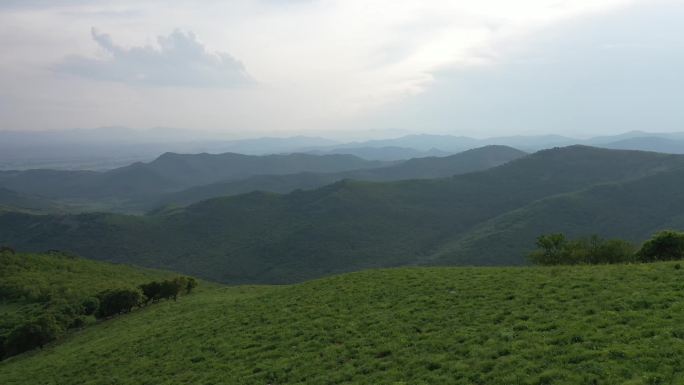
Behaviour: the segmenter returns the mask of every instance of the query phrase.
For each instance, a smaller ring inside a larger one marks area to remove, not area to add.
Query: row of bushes
[[[666,230],[657,233],[638,248],[623,239],[604,239],[595,235],[590,237],[572,240],[568,239],[564,234],[558,233],[543,235],[537,238],[537,249],[530,253],[528,258],[532,263],[542,265],[598,264],[631,263],[643,263],[684,259],[684,233],[670,230]]]
[[[197,285],[197,281],[190,277],[179,277],[159,282],[155,281],[144,284],[134,289],[111,289],[99,293],[94,297],[89,297],[84,299],[67,301],[63,299],[57,300],[52,300],[42,304],[33,304],[34,308],[30,310],[31,318],[15,327],[7,336],[0,336],[0,358],[6,358],[36,348],[40,348],[64,334],[67,330],[82,327],[86,324],[89,317],[106,318],[129,312],[136,307],[141,307],[163,299],[177,299],[182,292],[189,294]]]

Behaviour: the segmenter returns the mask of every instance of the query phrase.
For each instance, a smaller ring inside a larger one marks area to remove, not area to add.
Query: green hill
[[[684,166],[683,156],[574,146],[539,152],[486,171],[439,179],[376,183],[345,180],[316,190],[298,191],[285,195],[257,193],[207,200],[182,209],[168,210],[145,216],[98,214],[32,216],[19,213],[0,214],[0,242],[25,250],[42,250],[54,248],[72,251],[87,257],[168,269],[218,281],[236,283],[283,283],[300,281],[331,274],[368,268],[433,263],[448,246],[488,221],[551,196],[579,191],[603,183],[633,180]],[[510,248],[512,257],[493,260],[474,248],[463,260],[475,264],[500,264],[521,263],[525,249]],[[561,210],[543,214],[563,224],[567,215]],[[547,232],[549,228],[539,228],[539,232]]]
[[[55,322],[47,333],[49,341],[65,333],[66,329],[84,326],[95,321],[91,314],[87,314],[83,304],[105,290],[134,289],[140,284],[178,277],[175,273],[144,269],[89,260],[54,251],[46,254],[18,254],[0,251],[0,358],[27,349],[18,345],[33,347],[38,345],[28,342],[32,337],[10,337],[18,329],[32,324],[42,317],[47,317]]]
[[[512,384],[676,384],[684,381],[684,343],[684,292],[682,288],[683,271],[674,262],[638,265],[531,268],[409,268],[359,272],[286,287],[237,287],[208,290],[175,302],[166,302],[86,329],[58,344],[0,362],[0,383],[9,385],[134,384]]]
[[[427,179],[445,177],[484,170],[501,165],[526,155],[526,153],[510,147],[502,146],[486,146],[449,156],[417,158],[386,167],[370,168],[334,173],[304,173],[281,175],[258,175],[243,179],[216,183],[194,187],[183,191],[167,194],[158,199],[154,199],[147,205],[154,206],[159,206],[171,204],[186,205],[216,197],[234,195],[256,191],[262,191],[280,193],[288,193],[298,189],[313,189],[345,179],[368,181],[393,181],[413,179]]]
[[[439,264],[524,264],[523,256],[533,248],[536,237],[543,233],[562,232],[572,237],[590,234],[599,234],[609,237],[622,237],[640,243],[657,231],[668,228],[684,230],[684,191],[681,186],[684,179],[684,167],[670,171],[662,172],[632,181],[601,184],[579,191],[548,197],[491,219],[463,234],[436,253],[433,262]]]
[[[41,197],[18,193],[17,192],[0,187],[0,211],[13,211],[36,212],[53,212],[62,210],[60,206],[48,200]]]
[[[69,293],[80,296],[91,296],[105,289],[127,287],[133,287],[151,280],[173,277],[178,274],[157,270],[145,269],[126,265],[107,263],[86,259],[57,252],[53,252],[48,254],[0,253],[0,299],[6,303],[29,303],[39,298],[62,293]]]

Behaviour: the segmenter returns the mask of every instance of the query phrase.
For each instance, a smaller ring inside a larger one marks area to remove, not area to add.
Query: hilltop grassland
[[[154,282],[169,282],[181,279],[176,273],[94,261],[56,251],[44,254],[33,254],[15,253],[10,249],[4,248],[0,253],[0,360],[44,345],[53,341],[59,341],[72,330],[84,328],[95,323],[97,318],[111,317],[124,310],[129,311],[128,305],[149,304],[150,300],[146,301],[138,285]],[[168,285],[165,298],[169,298],[183,290],[179,288],[174,295]],[[121,295],[133,295],[125,303],[121,302]],[[163,298],[159,294],[154,303]],[[198,283],[193,279],[193,289]],[[184,278],[185,286],[190,278]],[[202,287],[212,285],[203,283]]]
[[[64,342],[0,362],[0,383],[5,384],[352,384],[672,384],[684,382],[684,271],[676,261],[651,264],[506,268],[408,268],[368,271],[331,277],[292,286],[215,288],[199,292],[176,302],[169,301],[94,326],[70,336]]]

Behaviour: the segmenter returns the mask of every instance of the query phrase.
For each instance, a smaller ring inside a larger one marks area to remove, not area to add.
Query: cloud
[[[502,54],[496,65],[477,67],[449,69],[436,73],[432,86],[424,92],[378,110],[374,123],[368,115],[356,126],[410,128],[417,127],[435,132],[479,136],[507,135],[513,132],[533,134],[553,132],[571,136],[588,136],[634,130],[653,131],[678,131],[684,127],[684,111],[681,107],[684,84],[679,68],[684,68],[684,28],[681,22],[684,4],[674,2],[668,3],[643,3],[612,12],[579,19],[548,28],[523,42],[507,47],[494,47]]]
[[[92,28],[91,32],[92,38],[107,54],[106,58],[98,59],[75,55],[66,58],[53,69],[58,72],[96,80],[117,82],[134,85],[152,86],[228,88],[250,84],[254,82],[241,62],[224,52],[208,52],[192,32],[174,31],[169,36],[158,36],[157,41],[159,47],[147,46],[126,48],[116,44],[109,35]]]

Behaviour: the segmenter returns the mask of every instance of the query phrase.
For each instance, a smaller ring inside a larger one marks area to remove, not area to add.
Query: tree
[[[548,265],[595,264],[605,264],[633,262],[635,259],[634,246],[628,242],[620,239],[604,239],[596,235],[584,238],[572,240],[567,239],[563,234],[549,234],[540,236],[537,240],[537,245],[538,249],[529,254],[528,258],[535,264]]]
[[[83,316],[85,312],[82,301],[77,301],[73,299],[61,298],[53,298],[45,306],[45,310],[53,314],[57,323],[66,329],[68,328],[79,327],[83,325],[84,321]]]
[[[100,293],[98,296],[100,302],[100,306],[96,315],[101,318],[104,317],[109,317],[117,314],[130,312],[134,306],[138,306],[142,300],[142,296],[139,291],[131,289],[119,289],[115,290],[108,290]]]
[[[610,239],[602,241],[594,246],[589,254],[590,260],[587,262],[594,264],[605,264],[626,263],[635,261],[635,249],[634,245],[624,240],[618,239]]]
[[[83,314],[87,316],[95,314],[95,313],[98,309],[100,305],[99,299],[94,297],[89,297],[85,299],[82,301]]]
[[[187,283],[185,288],[187,294],[190,294],[193,289],[198,285],[197,281],[193,278],[192,277],[186,277]]]
[[[7,336],[5,343],[5,354],[8,356],[18,354],[38,347],[42,348],[47,343],[57,338],[63,331],[52,314],[46,314],[17,327]]]
[[[183,277],[178,277],[170,280],[166,280],[161,283],[161,291],[160,296],[167,299],[172,298],[177,301],[178,294],[186,287],[186,279]]]
[[[158,301],[161,297],[161,284],[155,280],[151,282],[147,283],[139,286],[142,291],[144,298],[145,296],[144,303],[147,304],[151,301]]]
[[[538,249],[529,254],[528,258],[533,264],[548,265],[554,265],[563,263],[566,259],[568,252],[568,241],[563,233],[555,233],[553,234],[542,235],[537,238],[536,244]]]
[[[639,261],[644,262],[684,259],[684,233],[669,230],[665,230],[657,233],[650,239],[643,244],[637,255]]]

